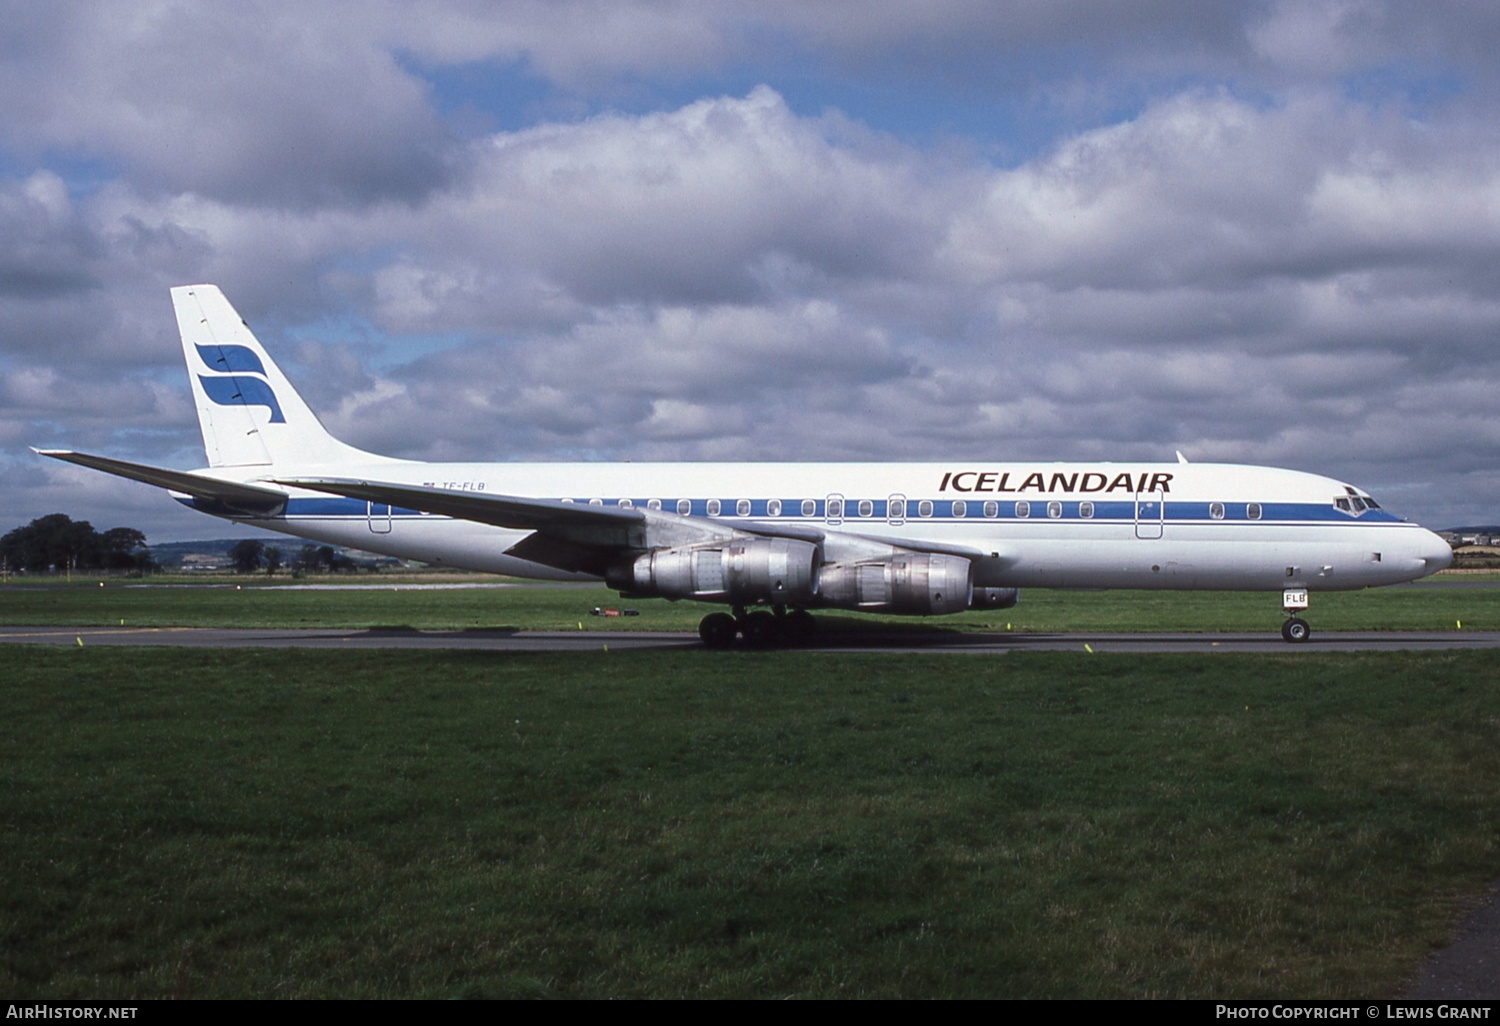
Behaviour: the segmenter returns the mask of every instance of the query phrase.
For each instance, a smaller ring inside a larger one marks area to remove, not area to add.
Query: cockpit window
[[[1334,502],[1335,507],[1341,511],[1348,512],[1352,511],[1350,500],[1346,497],[1337,497]]]

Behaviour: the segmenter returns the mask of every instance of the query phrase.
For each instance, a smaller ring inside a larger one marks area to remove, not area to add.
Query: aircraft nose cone
[[[1453,553],[1449,544],[1433,532],[1426,532],[1427,534],[1420,556],[1426,568],[1426,573],[1431,574],[1446,568],[1451,565],[1453,558]]]

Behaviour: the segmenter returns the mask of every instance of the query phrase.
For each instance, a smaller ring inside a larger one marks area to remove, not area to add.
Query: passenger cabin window
[[[604,501],[600,498],[592,498],[588,500],[588,504],[592,506],[602,506]]]
[[[1047,516],[1054,519],[1062,517],[1062,502],[1054,500],[1047,503]]]
[[[691,500],[684,498],[677,500],[676,509],[678,514],[685,516],[691,514]]]
[[[857,507],[859,517],[868,517],[872,516],[874,507],[872,500],[860,500]]]
[[[736,515],[743,517],[749,515],[751,511],[751,501],[743,498],[736,501]]]
[[[647,505],[648,510],[659,511],[662,507],[662,503],[660,499],[653,498],[648,500]]]
[[[1247,519],[1254,520],[1259,520],[1262,516],[1262,508],[1261,503],[1247,503],[1246,510]]]
[[[813,517],[816,513],[816,501],[812,499],[804,499],[801,504],[801,514],[805,517]]]
[[[1217,520],[1221,520],[1225,518],[1225,508],[1223,503],[1217,502],[1212,502],[1209,507],[1209,513],[1211,518]]]
[[[964,518],[967,514],[967,503],[963,500],[956,500],[952,503],[951,510],[952,516],[956,518]]]
[[[1018,518],[1029,518],[1030,514],[1030,501],[1022,500],[1015,503],[1015,516]]]
[[[987,518],[994,518],[998,516],[998,502],[991,500],[985,502],[983,508],[983,515]]]
[[[709,499],[706,504],[706,514],[711,517],[718,516],[721,511],[721,501],[716,499]]]
[[[1079,503],[1079,516],[1086,519],[1093,518],[1095,510],[1094,502],[1089,501],[1084,501]]]
[[[782,505],[780,499],[772,499],[767,501],[767,516],[776,517],[781,515]]]
[[[560,501],[565,504],[575,504],[575,499],[568,497],[563,497]]]
[[[828,499],[826,506],[827,516],[833,518],[839,518],[843,516],[843,507],[842,500],[838,499]]]
[[[904,499],[891,499],[888,503],[888,518],[893,519],[903,519],[906,515],[906,504]]]
[[[632,500],[628,498],[623,498],[618,500],[617,505],[621,508],[627,508],[625,509],[633,508],[634,505]]]
[[[933,516],[934,507],[932,501],[928,500],[920,500],[918,507],[918,512],[920,517],[927,518]]]

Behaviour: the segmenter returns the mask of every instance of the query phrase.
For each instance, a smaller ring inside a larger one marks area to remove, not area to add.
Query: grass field
[[[1151,657],[1021,654],[984,658],[681,652],[547,655],[44,649],[1,651],[0,991],[17,997],[286,996],[1169,996],[1393,996],[1500,867],[1500,653]],[[274,588],[138,588],[82,582],[0,588],[0,623],[73,624],[605,629],[693,629],[704,606],[621,600],[601,590],[303,591]],[[1275,595],[1025,591],[1017,609],[897,624],[967,630],[1275,630]],[[1315,596],[1316,629],[1500,629],[1500,588],[1405,588]],[[881,620],[829,615],[834,628],[881,630]],[[588,618],[593,605],[640,608],[628,619]]]
[[[14,997],[527,996],[545,997],[760,996],[1212,997],[1393,995],[1500,866],[1500,654],[1487,652],[1289,657],[1012,655],[994,659],[686,652],[617,654],[361,653],[52,649],[4,650],[0,807],[0,991]]]
[[[365,627],[570,629],[693,630],[711,605],[660,600],[622,600],[608,589],[393,590],[389,582],[336,591],[297,590],[255,578],[243,582],[221,581],[216,586],[138,587],[127,581],[12,586],[0,588],[0,624],[99,626],[124,622],[131,626]],[[835,611],[819,613],[820,620],[842,629],[870,630],[892,622],[904,629],[1054,631],[1277,631],[1281,623],[1280,596],[1274,593],[1123,591],[1090,592],[1023,589],[1020,604],[1012,609],[927,618],[866,616]],[[1338,593],[1315,593],[1308,617],[1315,630],[1454,630],[1500,630],[1500,587],[1436,587],[1416,585]],[[623,618],[590,618],[593,607],[630,607],[642,615]],[[1493,583],[1493,576],[1451,578],[1456,584]]]

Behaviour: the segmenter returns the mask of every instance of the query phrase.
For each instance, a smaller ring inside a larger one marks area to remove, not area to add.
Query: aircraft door
[[[367,505],[367,522],[371,532],[379,534],[389,533],[392,528],[392,509],[389,504],[370,501]]]
[[[842,523],[844,512],[844,499],[841,493],[831,493],[825,499],[825,518],[827,523],[831,525],[838,525]]]
[[[1138,493],[1135,506],[1135,525],[1136,537],[1142,539],[1159,539],[1163,537],[1164,514],[1165,503],[1163,491],[1155,491]]]

